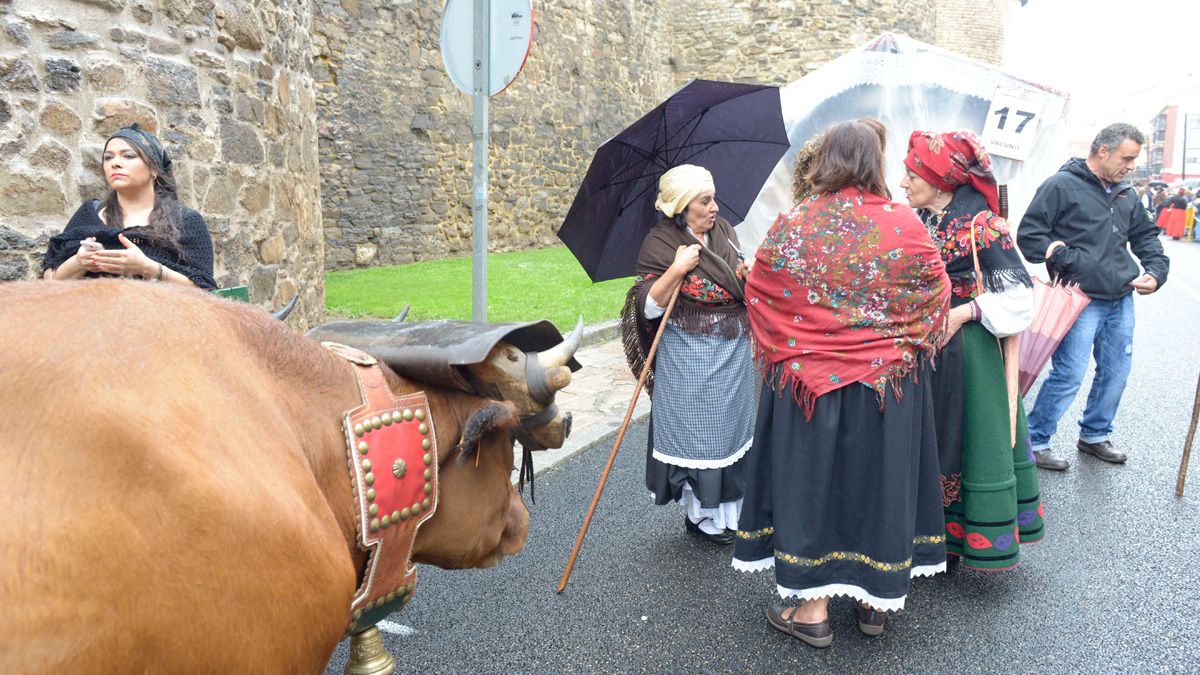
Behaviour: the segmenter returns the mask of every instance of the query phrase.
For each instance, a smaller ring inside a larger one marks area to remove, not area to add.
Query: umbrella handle
[[[589,508],[587,512],[556,591],[559,595],[565,590],[591,521],[600,499],[621,443],[629,425],[637,401],[654,359],[662,334],[675,305],[682,284],[682,280],[672,288],[669,302],[661,318],[660,323],[649,350],[643,367],[635,387],[622,424],[618,432],[605,467],[602,473]]]
[[[1189,430],[1185,442],[1178,474],[1175,493],[1177,497],[1182,497],[1184,490],[1187,474],[1188,465],[1190,460],[1190,455],[1200,416],[1200,379],[1198,379],[1196,395],[1193,407],[1191,420]]]

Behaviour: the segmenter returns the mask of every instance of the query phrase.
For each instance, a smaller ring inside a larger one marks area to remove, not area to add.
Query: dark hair
[[[139,235],[156,245],[180,251],[179,239],[182,227],[182,207],[178,200],[176,183],[171,171],[142,150],[137,143],[123,139],[150,168],[154,176],[153,183],[155,198],[154,206],[149,216],[147,226],[139,231]],[[124,229],[123,214],[118,198],[116,190],[110,188],[103,204],[106,224],[119,230]],[[100,160],[103,166],[103,153]]]
[[[686,231],[688,228],[686,218],[687,207],[685,205],[684,210],[672,217],[671,220],[679,229]]]
[[[1090,156],[1096,156],[1101,147],[1107,147],[1111,153],[1126,139],[1132,140],[1140,146],[1145,144],[1145,138],[1141,131],[1134,126],[1126,123],[1114,123],[1102,129],[1093,140],[1090,149]]]
[[[851,186],[858,187],[864,191],[891,199],[891,194],[885,182],[885,166],[886,128],[880,121],[873,118],[860,119],[834,124],[824,133],[824,139],[816,153],[806,179],[813,194],[834,192]]]

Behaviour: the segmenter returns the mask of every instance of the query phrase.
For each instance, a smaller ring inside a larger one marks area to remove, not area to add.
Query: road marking
[[[410,637],[416,635],[417,631],[411,627],[393,622],[388,620],[381,620],[375,626],[380,630],[387,633],[404,637]]]
[[[1198,302],[1200,302],[1200,292],[1194,289],[1187,284],[1181,281],[1175,281],[1176,285]]]

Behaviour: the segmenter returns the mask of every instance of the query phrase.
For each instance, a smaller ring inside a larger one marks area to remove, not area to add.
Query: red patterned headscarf
[[[914,173],[941,191],[952,192],[959,186],[969,184],[983,195],[991,211],[999,214],[999,204],[997,183],[993,173],[990,158],[980,139],[969,129],[944,133],[935,133],[923,131],[912,131],[904,164]]]

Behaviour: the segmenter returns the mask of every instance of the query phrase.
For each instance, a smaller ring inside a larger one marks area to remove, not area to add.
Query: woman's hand
[[[121,233],[118,237],[120,242],[125,248],[121,250],[104,250],[91,254],[96,266],[95,271],[123,276],[140,276],[147,279],[157,277],[160,264],[150,259],[132,242]]]
[[[689,246],[680,245],[677,249],[675,257],[671,267],[675,268],[678,273],[685,274],[691,271],[698,266],[701,246],[700,244],[687,245]]]
[[[95,241],[95,237],[89,237],[80,241],[80,245],[74,257],[76,264],[85,272],[98,272],[100,271],[95,259],[95,254],[103,249],[102,245]]]
[[[972,319],[972,311],[969,303],[952,308],[948,313],[945,333],[939,348],[947,344],[956,333],[963,327],[961,326]]]

